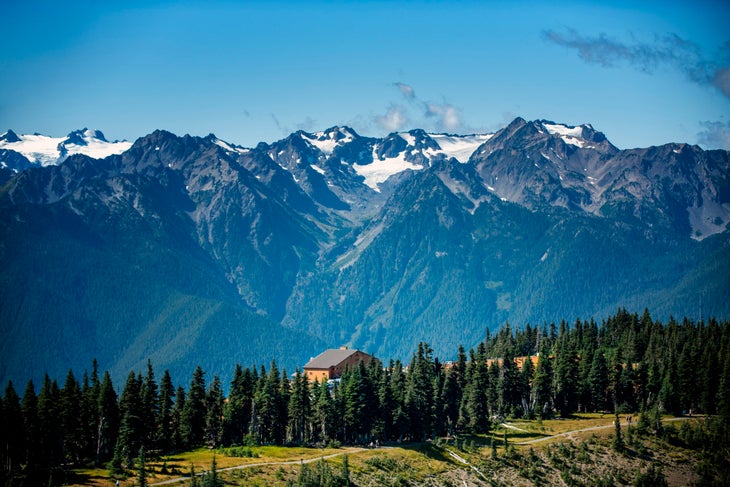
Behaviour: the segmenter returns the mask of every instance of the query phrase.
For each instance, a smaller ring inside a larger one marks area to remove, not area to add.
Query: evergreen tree
[[[38,449],[40,442],[40,427],[38,413],[38,400],[32,380],[29,380],[25,389],[21,405],[23,416],[23,426],[25,433],[25,450],[24,461],[31,469],[40,464],[40,453]]]
[[[255,383],[255,379],[247,367],[244,371],[238,363],[235,368],[228,399],[224,407],[223,432],[223,442],[225,445],[236,444],[240,444],[243,440],[244,435],[248,433],[251,416],[251,407],[253,398]]]
[[[441,391],[441,410],[439,416],[445,419],[446,431],[442,431],[441,434],[453,435],[455,427],[459,417],[459,408],[462,396],[460,389],[459,391],[458,372],[453,368],[446,370],[443,388]]]
[[[577,356],[574,350],[573,345],[569,339],[566,331],[566,335],[561,339],[559,337],[559,347],[556,354],[555,363],[555,383],[554,387],[555,395],[555,405],[562,417],[567,417],[576,411],[578,400],[578,388],[577,384],[578,370]]]
[[[465,429],[475,433],[488,433],[490,425],[487,394],[490,382],[490,377],[486,362],[485,353],[482,349],[479,353],[471,355],[468,367],[468,381],[463,395],[460,424]]]
[[[297,367],[291,386],[291,393],[289,397],[288,412],[288,440],[293,443],[300,445],[309,440],[309,426],[311,414],[309,386],[306,374],[302,374]]]
[[[158,435],[158,421],[160,414],[160,407],[158,386],[155,379],[153,367],[149,358],[147,364],[147,373],[141,389],[141,409],[142,431],[143,440],[145,445],[152,446],[156,444]]]
[[[166,369],[160,382],[159,393],[159,408],[157,412],[158,416],[156,422],[158,429],[155,443],[160,447],[163,452],[169,452],[173,444],[174,427],[172,415],[175,397],[175,389],[169,371]]]
[[[60,464],[62,460],[62,441],[61,430],[59,422],[60,413],[59,409],[60,403],[60,391],[55,380],[51,381],[47,373],[44,378],[44,384],[38,396],[38,413],[39,437],[38,446],[39,458],[45,468],[52,468]]]
[[[222,479],[218,478],[217,464],[215,455],[214,453],[211,463],[210,471],[206,473],[203,480],[202,487],[219,487],[223,485]]]
[[[314,428],[314,435],[315,439],[324,442],[328,441],[334,438],[335,433],[334,420],[333,400],[327,382],[324,378],[321,382],[315,382],[313,386],[313,392],[315,395],[315,401],[312,409]]]
[[[534,410],[532,405],[530,404],[531,388],[534,378],[535,371],[531,356],[527,356],[522,368],[520,375],[520,402],[522,406],[524,416],[530,419],[534,419]]]
[[[186,403],[186,396],[184,388],[181,386],[177,386],[175,400],[171,414],[171,429],[172,433],[171,444],[171,448],[173,452],[182,450],[185,446],[185,443],[183,435],[183,414],[184,406]]]
[[[263,370],[260,379],[260,385],[257,389],[255,396],[255,411],[257,434],[257,442],[264,444],[281,444],[284,438],[286,429],[284,426],[286,422],[285,418],[282,422],[282,411],[286,411],[282,398],[281,378],[276,363],[272,361],[271,367],[267,375]]]
[[[608,373],[608,369],[602,349],[598,349],[594,353],[590,372],[588,378],[588,386],[591,396],[591,406],[593,411],[604,411],[608,409],[607,394],[609,382]]]
[[[206,392],[204,374],[202,368],[198,365],[193,374],[182,411],[180,428],[183,444],[190,448],[202,446],[205,433],[206,407]]]
[[[60,414],[60,424],[62,439],[63,456],[68,460],[75,463],[80,461],[82,450],[83,433],[81,401],[82,402],[81,391],[72,371],[73,370],[69,370],[61,393]]]
[[[6,387],[4,396],[0,402],[0,416],[1,426],[0,457],[3,461],[1,466],[8,472],[14,472],[19,470],[21,465],[25,459],[25,437],[23,412],[20,398],[15,390],[11,380]]]
[[[208,446],[214,448],[219,445],[222,431],[223,403],[224,401],[221,383],[217,375],[215,375],[207,393],[206,400],[205,438]]]
[[[620,453],[624,451],[625,447],[622,435],[619,417],[618,411],[614,411],[615,419],[614,423],[615,429],[615,434],[613,439],[612,446],[614,450]]]
[[[133,456],[144,444],[144,429],[141,393],[142,380],[136,376],[134,372],[130,372],[119,402],[119,407],[121,420],[114,452],[114,457],[112,461],[113,467],[118,471],[133,467]]]
[[[137,487],[148,487],[147,479],[146,464],[145,454],[145,450],[142,445],[139,449],[137,460]]]
[[[552,397],[552,387],[553,375],[551,363],[547,354],[541,352],[539,356],[532,388],[532,397],[533,409],[539,412],[540,417],[544,419],[552,417],[553,404]]]
[[[434,366],[432,355],[432,350],[428,344],[421,342],[415,355],[412,360],[408,375],[405,399],[407,412],[410,419],[410,427],[413,438],[419,441],[423,441],[432,434],[433,416],[434,412],[433,405],[434,394],[433,390]]]
[[[117,395],[114,389],[109,372],[105,371],[99,390],[97,409],[98,425],[96,426],[97,432],[96,438],[97,442],[95,452],[95,461],[97,465],[111,458],[116,444],[118,433],[120,417],[119,409],[117,401]]]
[[[503,357],[498,386],[499,408],[500,414],[504,416],[511,415],[518,405],[520,398],[520,389],[519,372],[514,362],[514,358],[511,352],[511,349],[507,348]]]

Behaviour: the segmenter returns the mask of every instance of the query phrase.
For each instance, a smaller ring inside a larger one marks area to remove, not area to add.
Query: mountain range
[[[0,138],[0,325],[2,332],[0,380],[64,376],[68,369],[84,370],[95,357],[119,379],[148,360],[185,382],[196,365],[227,378],[234,363],[267,365],[272,358],[291,372],[324,349],[349,344],[383,358],[408,359],[419,341],[429,341],[436,355],[449,360],[460,343],[469,349],[505,322],[518,326],[609,315],[621,306],[640,313],[646,306],[656,318],[730,316],[730,152],[682,144],[620,150],[589,124],[574,127],[543,120],[516,119],[497,133],[468,135],[431,134],[419,129],[378,138],[362,136],[345,126],[314,133],[299,131],[282,140],[247,148],[209,137],[178,136],[160,129],[133,142],[108,142],[100,131],[81,130],[61,139],[5,133]]]

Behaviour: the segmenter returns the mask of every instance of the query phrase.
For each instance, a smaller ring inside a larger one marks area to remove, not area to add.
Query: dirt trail
[[[347,454],[365,451],[368,449],[362,448],[357,449],[353,449],[324,456],[306,459],[275,462],[261,462],[223,468],[217,469],[217,472],[223,472],[263,466],[288,465],[309,464],[324,459],[328,459]],[[150,487],[175,484],[175,483],[182,482],[189,480],[190,477],[179,477],[163,481],[149,484]],[[203,475],[203,472],[196,474],[199,477]]]
[[[527,445],[550,440],[555,438],[569,436],[578,433],[599,430],[613,428],[616,426],[612,421],[610,424],[606,425],[597,426],[574,430],[526,441],[514,443],[517,445]],[[663,422],[680,421],[693,419],[697,418],[685,417],[677,417],[675,418],[662,419]],[[621,423],[621,427],[628,426],[628,422]],[[636,421],[631,423],[635,425]]]

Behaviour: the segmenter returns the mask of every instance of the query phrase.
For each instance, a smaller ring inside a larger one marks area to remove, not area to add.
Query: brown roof
[[[358,352],[358,350],[350,349],[328,349],[310,360],[304,367],[306,369],[327,369],[330,367],[338,365],[352,355]]]

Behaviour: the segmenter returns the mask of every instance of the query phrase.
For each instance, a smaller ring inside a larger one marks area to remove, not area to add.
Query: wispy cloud
[[[413,87],[407,84],[400,82],[393,83],[400,91],[403,96],[408,100],[415,100],[415,91]]]
[[[461,108],[444,101],[440,103],[421,99],[416,94],[415,90],[411,85],[401,82],[394,82],[393,86],[397,88],[401,96],[407,103],[392,103],[385,114],[374,116],[374,123],[383,130],[394,131],[403,129],[412,120],[420,127],[427,128],[428,126],[439,131],[456,131],[464,128]]]
[[[654,42],[625,42],[614,39],[602,33],[596,37],[585,36],[573,29],[568,29],[563,32],[548,30],[543,32],[544,39],[548,41],[577,51],[579,57],[584,61],[606,67],[610,67],[625,64],[646,73],[652,74],[659,69],[667,67],[680,71],[690,80],[698,84],[713,86],[726,96],[730,98],[730,45],[722,46],[713,58],[707,58],[698,44],[673,34],[655,37]]]
[[[405,108],[401,105],[391,105],[384,115],[375,116],[375,122],[380,128],[389,132],[399,131],[405,127],[408,122],[408,119]]]
[[[453,131],[462,127],[461,110],[453,105],[447,103],[437,104],[427,102],[425,115],[428,117],[437,117],[437,127],[441,130]]]
[[[730,150],[730,122],[714,122],[706,121],[699,124],[704,128],[697,136],[698,143],[707,149],[721,149]]]

